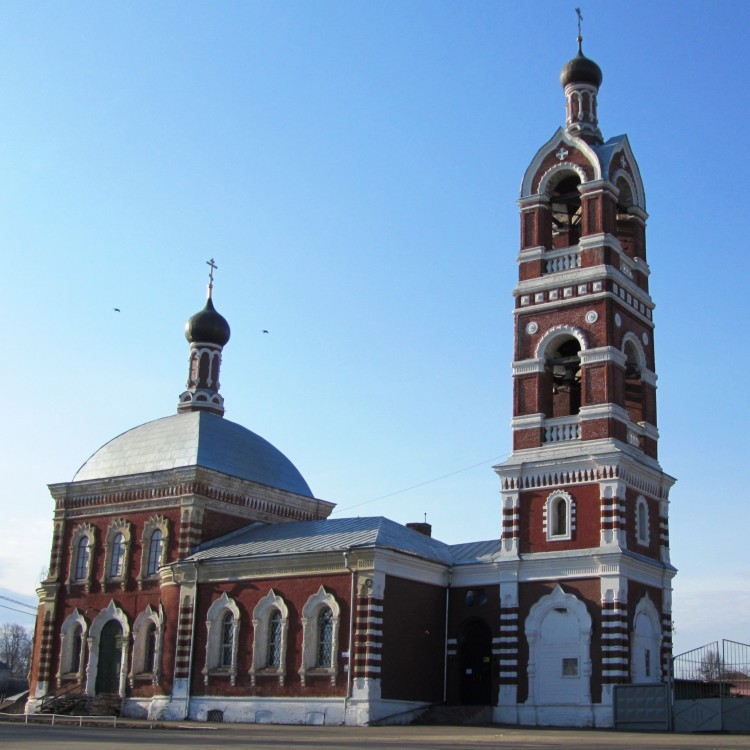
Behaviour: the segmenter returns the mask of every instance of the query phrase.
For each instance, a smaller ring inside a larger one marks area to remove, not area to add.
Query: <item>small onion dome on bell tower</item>
[[[598,91],[603,79],[602,72],[598,65],[582,53],[581,19],[580,9],[576,9],[578,16],[578,54],[563,66],[560,76],[560,81],[566,95],[566,127],[569,134],[581,138],[591,143],[600,143],[604,140],[598,127],[597,104]]]
[[[217,267],[213,259],[207,262],[210,267],[207,301],[205,307],[189,319],[185,326],[185,336],[190,345],[189,372],[186,386],[187,390],[180,395],[177,409],[178,413],[197,411],[207,411],[223,417],[224,411],[223,399],[219,392],[219,377],[222,351],[230,336],[230,326],[224,317],[216,311],[212,300],[213,272]]]
[[[225,318],[215,310],[211,296],[209,296],[203,309],[191,317],[185,325],[185,337],[190,344],[202,342],[209,343],[222,347],[228,342],[231,333],[229,325]]]

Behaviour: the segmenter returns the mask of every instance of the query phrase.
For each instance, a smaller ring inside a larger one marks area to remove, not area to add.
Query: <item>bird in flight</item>
[[[114,306],[113,311],[120,313],[118,312],[122,312],[121,311],[119,308],[115,307]]]
[[[269,332],[268,330],[264,329],[262,331],[263,334],[268,334]]]

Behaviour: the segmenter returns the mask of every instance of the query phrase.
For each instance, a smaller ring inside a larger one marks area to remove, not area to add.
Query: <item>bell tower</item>
[[[603,140],[598,123],[598,95],[603,75],[598,65],[583,54],[579,26],[578,53],[563,67],[560,78],[566,101],[566,123],[537,151],[523,177],[519,202],[521,227],[514,315],[512,455],[495,469],[501,481],[502,502],[501,579],[501,628],[509,657],[500,662],[499,720],[530,724],[611,725],[613,684],[660,681],[664,678],[671,649],[671,580],[676,572],[669,560],[668,495],[674,481],[658,464],[654,323],[645,240],[646,204],[643,183],[627,135]]]

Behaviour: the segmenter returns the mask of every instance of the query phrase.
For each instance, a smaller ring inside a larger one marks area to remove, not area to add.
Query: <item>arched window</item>
[[[207,612],[207,630],[206,659],[203,672],[205,684],[209,684],[210,675],[229,675],[231,684],[236,685],[238,643],[240,620],[240,611],[236,603],[224,592],[221,597],[215,600]]]
[[[218,666],[226,668],[230,667],[232,664],[234,624],[234,619],[232,611],[227,611],[224,615],[222,620],[220,657]]]
[[[77,550],[75,572],[74,577],[76,581],[83,581],[87,576],[89,567],[90,543],[88,537],[84,536],[79,540]]]
[[[105,563],[102,578],[102,583],[111,582],[118,582],[121,587],[125,588],[128,573],[130,542],[131,538],[130,523],[126,520],[121,518],[112,522],[107,532],[105,540]]]
[[[636,537],[639,544],[648,545],[650,541],[648,504],[644,497],[640,496],[637,501],[636,506]]]
[[[147,605],[144,611],[139,614],[133,626],[133,652],[132,669],[129,676],[131,687],[137,681],[147,680],[155,684],[159,684],[161,669],[161,646],[163,623],[163,611],[160,605],[157,612]]]
[[[581,196],[579,190],[581,180],[577,174],[565,174],[553,188],[550,194],[550,207],[552,223],[553,247],[555,249],[573,246],[577,244],[581,236],[582,230],[582,213]]]
[[[122,533],[118,533],[113,537],[109,573],[110,578],[118,578],[122,576],[123,572],[123,565],[125,550],[124,538]]]
[[[90,590],[92,567],[96,530],[92,524],[88,523],[78,524],[74,530],[70,542],[69,563],[67,579],[67,589],[69,593],[72,585],[84,585],[87,594]]]
[[[153,531],[150,539],[147,572],[148,577],[149,576],[155,575],[161,563],[163,548],[163,532],[158,528]]]
[[[268,628],[268,647],[267,666],[276,669],[280,666],[281,657],[282,616],[280,610],[275,610],[270,618]]]
[[[271,677],[277,677],[280,686],[284,686],[288,621],[288,609],[282,597],[272,589],[259,601],[253,612],[253,640],[252,661],[250,670],[251,684],[255,687],[258,676]]]
[[[141,589],[145,580],[157,580],[159,568],[167,562],[167,552],[169,537],[169,521],[164,515],[154,515],[145,523],[141,537],[142,550],[137,578],[138,585]]]
[[[320,668],[324,668],[328,669],[331,667],[332,657],[333,633],[333,613],[329,607],[323,607],[318,614],[318,644],[316,666]]]
[[[147,626],[145,637],[144,672],[153,672],[155,664],[156,646],[157,633],[155,624],[151,621]]]
[[[72,635],[70,672],[78,673],[80,671],[81,661],[81,656],[83,633],[82,627],[80,624],[76,624]]]
[[[545,370],[549,375],[551,383],[551,394],[550,405],[547,411],[547,417],[551,418],[573,416],[578,414],[581,406],[581,381],[582,375],[580,355],[581,347],[580,342],[574,336],[564,335],[556,339],[547,347],[545,359]]]
[[[554,541],[571,539],[575,526],[575,504],[572,496],[567,492],[559,490],[548,495],[545,507],[546,533],[548,541]]]
[[[642,422],[644,418],[643,410],[642,357],[634,341],[632,339],[626,340],[623,348],[626,359],[623,388],[624,405],[631,420],[636,423]]]
[[[58,678],[67,680],[76,679],[79,683],[83,680],[84,666],[84,651],[86,643],[85,638],[87,627],[86,621],[78,609],[75,609],[62,624],[61,631],[60,664]]]
[[[328,677],[332,685],[336,684],[339,641],[340,607],[335,597],[320,586],[319,591],[308,599],[302,610],[303,642],[302,664],[299,671],[303,688],[310,676],[323,675]]]

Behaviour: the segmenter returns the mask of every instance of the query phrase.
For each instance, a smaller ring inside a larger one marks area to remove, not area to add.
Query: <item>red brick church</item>
[[[495,469],[500,481],[502,524],[490,540],[448,545],[431,537],[429,524],[401,525],[382,517],[329,519],[334,504],[316,498],[291,461],[260,436],[225,419],[219,380],[223,349],[231,337],[228,322],[214,309],[211,278],[206,306],[187,322],[189,377],[174,414],[136,427],[105,444],[86,461],[71,481],[49,486],[56,505],[49,574],[40,589],[29,712],[72,701],[91,711],[98,701],[128,716],[162,719],[356,725],[379,721],[409,722],[432,704],[485,706],[495,722],[531,725],[612,726],[614,685],[663,681],[671,649],[671,581],[675,573],[669,559],[668,497],[673,481],[658,465],[654,333],[645,240],[646,207],[642,180],[627,137],[602,138],[597,119],[597,97],[603,73],[581,50],[561,71],[567,121],[534,156],[523,178],[520,199],[521,237],[514,314],[512,455]]]

